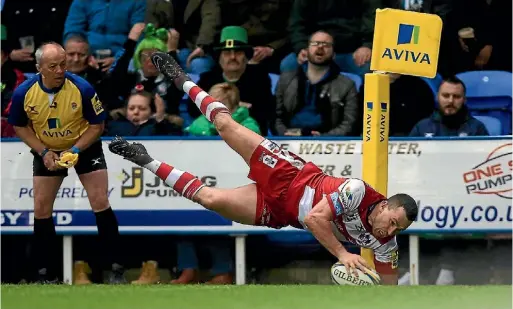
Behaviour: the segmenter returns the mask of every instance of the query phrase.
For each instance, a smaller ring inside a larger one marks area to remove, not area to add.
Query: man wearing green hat
[[[275,103],[271,91],[271,81],[266,71],[260,65],[248,65],[248,61],[253,57],[253,47],[248,44],[248,37],[247,32],[243,27],[235,26],[228,26],[222,29],[220,41],[214,48],[214,57],[219,64],[211,70],[200,75],[198,85],[203,89],[209,89],[216,84],[226,82],[235,84],[239,90],[240,94],[240,104],[248,108],[251,117],[255,119],[260,127],[260,131],[264,133],[268,131],[269,124]],[[191,100],[188,106],[188,112],[192,118],[197,118],[202,114]]]

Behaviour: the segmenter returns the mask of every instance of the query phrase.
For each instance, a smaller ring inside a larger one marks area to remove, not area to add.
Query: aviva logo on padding
[[[411,25],[405,24],[400,24],[397,39],[397,45],[406,44],[418,44],[419,42],[420,26]]]
[[[398,48],[394,48],[386,47],[381,57],[382,58],[387,58],[393,60],[412,63],[427,64],[432,64],[428,53],[399,48],[405,45],[415,45],[417,49],[422,46],[420,39],[420,26],[407,24],[398,24],[397,45]]]

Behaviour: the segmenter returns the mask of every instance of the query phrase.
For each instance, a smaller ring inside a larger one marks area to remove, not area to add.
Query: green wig
[[[150,23],[146,25],[144,32],[144,37],[137,46],[133,58],[135,68],[140,69],[141,67],[140,55],[143,50],[150,49],[154,49],[158,50],[162,52],[167,52],[167,46],[168,34],[167,30],[163,28],[158,29],[157,30],[153,24]]]

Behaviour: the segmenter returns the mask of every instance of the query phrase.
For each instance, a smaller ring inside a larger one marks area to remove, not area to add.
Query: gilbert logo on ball
[[[435,15],[402,10],[388,9],[377,9],[376,14],[371,65],[371,70],[432,78],[436,76],[442,27],[442,21],[439,16]]]
[[[354,270],[357,272],[358,276],[352,273],[348,273],[344,264],[339,262],[334,264],[331,268],[331,278],[333,283],[339,285],[367,286],[368,285],[379,285],[381,282],[380,276],[372,270],[367,270],[366,273],[358,269]]]

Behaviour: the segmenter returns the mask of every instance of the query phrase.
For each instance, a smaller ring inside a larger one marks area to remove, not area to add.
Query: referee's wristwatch
[[[80,149],[76,146],[72,146],[74,147],[70,147],[72,148],[70,149],[72,153],[77,154],[81,153],[80,152]]]
[[[42,152],[40,153],[40,157],[43,158],[44,158],[44,157],[49,151],[49,149],[48,148],[44,148]]]

